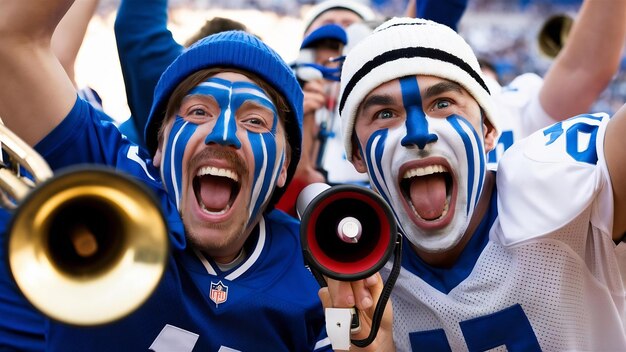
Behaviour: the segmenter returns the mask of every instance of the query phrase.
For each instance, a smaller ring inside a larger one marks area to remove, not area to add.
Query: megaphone
[[[301,240],[304,255],[310,266],[326,276],[341,281],[353,281],[366,278],[379,271],[393,254],[397,236],[397,227],[392,211],[382,197],[365,187],[354,185],[339,185],[331,187],[322,183],[314,183],[304,188],[297,199],[297,211],[301,221]]]
[[[346,320],[328,315],[330,310],[326,310],[326,328],[334,349],[349,349],[350,342],[358,347],[366,347],[373,342],[379,329],[385,307],[400,270],[400,261],[402,250],[402,242],[392,211],[384,199],[370,189],[361,186],[345,184],[332,187],[323,183],[313,183],[304,188],[298,197],[296,205],[298,215],[301,219],[300,236],[304,256],[317,280],[324,286],[324,279],[320,277],[320,273],[330,278],[341,281],[354,281],[367,278],[380,270],[393,254],[394,258],[393,266],[378,300],[372,319],[370,333],[365,339],[357,340],[350,339],[350,330],[360,328],[358,315],[355,310],[348,328],[343,324]]]

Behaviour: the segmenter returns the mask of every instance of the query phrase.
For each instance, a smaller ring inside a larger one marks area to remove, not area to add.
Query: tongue
[[[426,220],[433,220],[438,218],[443,214],[446,198],[446,188],[445,179],[443,174],[433,174],[428,176],[416,177],[411,180],[410,193],[411,202],[420,217]]]
[[[200,189],[201,201],[208,210],[213,211],[219,211],[226,208],[231,196],[231,183],[232,181],[227,178],[210,176],[205,176],[200,178]]]

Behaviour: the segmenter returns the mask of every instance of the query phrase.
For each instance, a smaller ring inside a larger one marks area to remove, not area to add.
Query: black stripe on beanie
[[[346,85],[340,101],[339,110],[340,116],[343,112],[344,106],[347,98],[358,82],[362,79],[374,69],[386,63],[405,58],[416,58],[420,57],[433,59],[441,61],[447,62],[458,67],[469,74],[476,82],[490,94],[490,91],[480,75],[467,63],[458,57],[439,49],[420,47],[409,47],[389,51],[379,55],[364,64],[352,77]]]

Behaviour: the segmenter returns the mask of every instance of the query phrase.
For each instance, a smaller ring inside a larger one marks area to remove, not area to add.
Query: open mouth
[[[426,221],[436,221],[444,218],[448,212],[450,205],[452,190],[452,175],[444,165],[430,165],[425,167],[417,167],[406,170],[402,176],[400,184],[403,195],[406,201],[411,207],[415,215],[420,219]]]
[[[201,209],[209,214],[216,215],[224,214],[230,209],[238,194],[241,187],[237,173],[232,170],[228,169],[207,166],[199,169],[193,180],[193,188],[198,204]]]

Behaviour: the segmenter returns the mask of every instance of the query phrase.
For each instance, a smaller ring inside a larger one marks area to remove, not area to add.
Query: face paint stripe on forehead
[[[484,177],[484,173],[485,163],[482,146],[479,144],[480,139],[475,131],[467,121],[457,115],[452,115],[447,118],[447,120],[458,133],[460,135],[463,142],[466,154],[466,159],[468,163],[467,200],[467,204],[466,208],[467,214],[469,214],[471,207],[477,204]],[[478,177],[479,177],[477,189],[472,189],[472,185],[474,185],[474,177],[476,174],[476,169],[479,169]],[[471,133],[474,137],[475,145],[472,142],[472,138],[468,135]],[[473,193],[476,194],[473,200],[472,195]]]
[[[195,87],[190,90],[187,95],[193,95],[197,94],[206,95],[214,95],[216,91],[220,91],[227,92],[230,90],[230,87],[219,84],[208,82],[204,82],[199,84]]]
[[[238,89],[236,88],[232,90],[236,94],[238,94],[250,96],[254,97],[261,101],[265,102],[265,105],[271,104],[271,106],[274,106],[271,99],[263,92],[256,89],[246,88],[240,88]]]
[[[234,120],[233,116],[232,101],[232,87],[228,92],[228,102],[225,111],[223,108],[223,114],[224,122],[223,129],[224,127],[223,134],[223,139],[228,141],[228,137],[229,131],[231,127],[231,120]],[[235,129],[234,127],[233,135],[237,134],[236,133],[236,121],[232,121],[234,122]]]
[[[236,135],[237,129],[236,121],[233,117],[231,104],[232,102],[232,86],[229,84],[227,92],[207,91],[206,95],[211,95],[215,98],[220,109],[220,113],[211,132],[207,136],[205,140],[205,144],[208,144],[212,142],[222,145],[231,145],[238,149],[241,148],[241,143]]]
[[[235,82],[233,85],[233,90],[238,93],[245,93],[259,97],[271,102],[271,99],[267,95],[263,89],[259,86],[253,83],[243,82]]]
[[[428,120],[423,110],[422,99],[417,78],[418,77],[413,76],[403,78],[399,80],[401,87],[402,97],[406,115],[406,121],[405,121],[407,132],[406,136],[401,141],[403,146],[417,145],[420,149],[424,149],[427,144],[437,141],[438,136],[429,132],[429,127]]]

